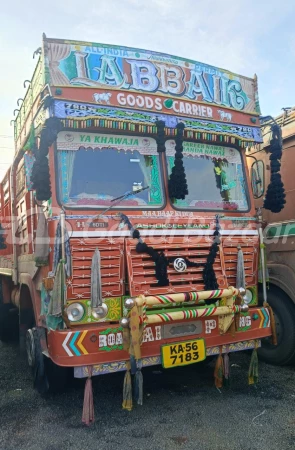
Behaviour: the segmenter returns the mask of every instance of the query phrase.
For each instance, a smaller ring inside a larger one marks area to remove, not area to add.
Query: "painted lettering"
[[[144,91],[153,92],[157,90],[159,85],[159,81],[156,75],[157,71],[153,63],[146,61],[131,60],[127,60],[131,67],[131,71],[132,83],[131,88]]]

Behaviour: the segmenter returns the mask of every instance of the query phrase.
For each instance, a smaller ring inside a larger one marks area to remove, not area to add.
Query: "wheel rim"
[[[28,329],[26,335],[26,350],[28,363],[29,367],[34,367],[35,363],[35,345],[33,331],[32,329]]]

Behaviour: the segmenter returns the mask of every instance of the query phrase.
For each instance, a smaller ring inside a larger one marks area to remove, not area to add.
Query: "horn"
[[[39,55],[43,52],[42,51],[41,47],[37,48],[37,49],[33,54],[33,60],[35,57],[35,55]]]

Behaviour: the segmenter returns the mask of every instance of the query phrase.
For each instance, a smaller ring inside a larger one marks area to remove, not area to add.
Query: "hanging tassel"
[[[224,367],[223,359],[222,354],[222,349],[220,349],[220,353],[217,359],[214,372],[215,382],[216,389],[217,388],[221,388],[223,385]]]
[[[239,288],[245,288],[245,274],[244,261],[244,257],[243,252],[240,245],[238,245],[237,264],[237,268],[236,287]]]
[[[135,376],[135,381],[134,379],[135,385],[135,394],[134,396],[136,401],[138,405],[143,405],[143,383],[142,366],[142,362],[141,360],[137,362],[137,370]]]
[[[126,368],[127,368],[124,379],[123,392],[123,399],[122,408],[131,411],[133,407],[132,396],[132,389],[131,374],[130,372],[131,366],[129,361],[126,361]]]
[[[90,423],[94,422],[94,407],[93,396],[92,381],[91,376],[92,378],[92,366],[88,366],[88,377],[85,384],[84,396],[84,400],[82,418],[82,422],[89,427]]]
[[[228,345],[226,351],[226,352],[223,357],[224,369],[224,382],[225,386],[229,386],[230,382],[230,369],[229,360]]]
[[[275,319],[274,314],[272,309],[268,303],[264,303],[263,306],[268,309],[270,317],[270,322],[272,334],[271,340],[272,338],[272,343],[273,345],[277,345],[277,335],[276,330]]]
[[[258,358],[256,345],[252,353],[250,363],[248,374],[248,383],[249,385],[256,384],[258,381]]]
[[[264,269],[262,266],[262,260],[261,256],[259,260],[258,277],[258,281],[259,283],[263,283],[263,269],[265,274],[265,279],[266,283],[269,283],[269,274],[267,264],[267,258],[265,244],[261,243],[260,246],[260,248],[264,255]]]

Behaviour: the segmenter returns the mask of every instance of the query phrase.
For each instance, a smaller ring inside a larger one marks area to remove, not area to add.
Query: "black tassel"
[[[146,245],[148,244],[144,243],[138,242],[136,246],[136,249],[137,253],[144,253],[148,254],[155,263],[155,274],[158,281],[158,285],[161,286],[167,286],[169,285],[169,281],[167,272],[167,268],[169,263],[168,259],[165,256],[163,252],[159,252],[153,249],[154,248]]]
[[[270,142],[270,164],[271,172],[270,183],[267,190],[264,202],[264,208],[269,210],[274,213],[279,213],[283,209],[286,202],[285,197],[285,191],[283,181],[282,183],[280,172],[281,164],[280,160],[282,156],[282,142],[281,129],[279,125],[275,124],[271,126],[272,134],[272,138]]]
[[[187,194],[188,196],[188,188],[187,183],[186,176],[183,163],[183,135],[185,127],[183,123],[178,123],[176,127],[177,129],[176,141],[174,166],[171,173],[168,183],[169,195],[171,199],[184,199]]]
[[[156,122],[157,130],[157,135],[156,139],[157,143],[157,149],[158,153],[159,153],[165,152],[165,132],[164,130],[165,126],[165,122],[161,120],[157,120]]]

